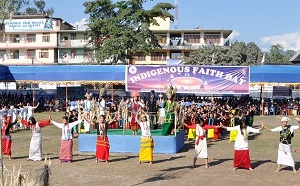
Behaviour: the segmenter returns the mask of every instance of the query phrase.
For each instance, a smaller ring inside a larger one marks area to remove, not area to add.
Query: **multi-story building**
[[[153,25],[150,28],[156,35],[162,48],[152,51],[150,56],[148,56],[137,53],[132,55],[134,60],[131,62],[134,64],[150,64],[163,65],[169,63],[177,64],[181,62],[184,56],[189,56],[190,52],[200,49],[202,47],[211,46],[213,45],[224,46],[228,40],[228,36],[232,33],[232,30],[226,30],[222,29],[218,30],[208,30],[200,28],[197,28],[193,30],[183,29],[171,29],[170,19],[163,20],[162,18],[156,18],[159,26]]]
[[[65,64],[86,64],[95,62],[94,54],[89,43],[89,38],[86,31],[88,29],[86,25],[72,25],[60,18],[54,18],[43,15],[18,15],[13,17],[9,20],[5,20],[5,29],[4,35],[0,36],[0,64],[5,65],[42,65]],[[178,64],[183,58],[183,56],[187,56],[192,52],[202,47],[214,45],[223,46],[225,41],[232,32],[232,30],[205,30],[200,28],[192,30],[182,29],[171,29],[170,19],[165,20],[157,18],[159,26],[152,25],[150,28],[157,36],[162,47],[161,49],[153,50],[149,56],[142,55],[138,53],[132,54],[133,58],[132,64],[149,64],[164,65],[168,63]],[[5,84],[6,87],[21,87],[14,83]],[[49,88],[49,86],[38,85],[41,88]]]
[[[13,17],[11,20],[5,20],[5,35],[0,38],[0,58],[5,65],[32,65],[67,64],[73,64],[92,63],[95,59],[89,43],[89,38],[86,32],[87,27],[80,25],[74,26],[66,22],[59,18],[53,18],[42,15],[21,15]],[[224,42],[232,32],[232,30],[207,30],[199,28],[193,30],[183,29],[171,29],[170,19],[166,19],[156,18],[160,26],[152,25],[150,28],[157,36],[162,48],[153,50],[149,56],[142,55],[141,53],[132,54],[133,58],[132,64],[151,64],[162,65],[168,63],[180,63],[184,56],[188,56],[192,52],[202,47],[215,45],[224,46]]]
[[[21,15],[12,17],[10,20],[5,20],[5,34],[0,37],[0,57],[2,64],[7,65],[46,65],[58,63],[80,63],[89,62],[91,57],[91,53],[88,46],[89,41],[84,29],[79,29],[66,22],[59,18],[53,18],[42,15]]]

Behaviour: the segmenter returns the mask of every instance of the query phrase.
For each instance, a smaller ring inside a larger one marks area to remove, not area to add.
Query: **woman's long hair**
[[[243,128],[243,124],[245,124],[246,120],[246,118],[242,117],[244,118],[241,118],[238,122],[240,126],[241,134],[244,135]]]
[[[32,121],[32,124],[36,124],[36,121],[34,117],[29,117],[31,118],[27,119]]]

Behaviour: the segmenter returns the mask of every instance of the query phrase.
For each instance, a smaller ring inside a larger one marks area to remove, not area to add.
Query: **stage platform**
[[[110,152],[117,153],[127,153],[125,152],[134,153],[139,153],[140,145],[141,131],[139,130],[137,135],[132,135],[132,130],[125,130],[125,134],[123,135],[123,129],[108,129],[108,136],[110,144]],[[162,131],[160,130],[152,130],[151,132],[154,142],[154,153],[163,154],[174,154],[178,152],[184,145],[184,130],[179,130],[176,135],[163,136],[161,135]],[[96,148],[96,139],[97,137],[95,129],[89,134],[79,134],[78,139],[78,152],[95,152]]]

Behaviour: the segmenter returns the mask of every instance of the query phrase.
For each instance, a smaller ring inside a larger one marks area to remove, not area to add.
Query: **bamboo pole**
[[[66,99],[65,102],[66,100],[65,104],[66,110],[67,112],[68,102],[68,83],[66,83]]]
[[[32,105],[33,105],[34,108],[35,104],[35,91],[33,85],[33,83],[31,83],[31,86],[33,98],[32,102],[33,101]],[[34,112],[34,111],[35,110],[31,111]]]
[[[264,84],[262,84],[261,87],[262,91],[261,98],[262,99],[261,104],[262,111],[261,115],[264,115]]]
[[[112,82],[112,89],[111,98],[113,102],[114,96],[114,84]]]

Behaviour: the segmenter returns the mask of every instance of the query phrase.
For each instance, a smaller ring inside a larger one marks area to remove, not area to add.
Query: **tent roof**
[[[264,65],[260,66],[251,66],[250,69],[250,82],[253,83],[261,82],[270,83],[300,83],[300,66],[288,65]]]
[[[32,81],[39,82],[59,83],[70,82],[110,82],[125,83],[125,72],[126,66],[122,65],[117,65],[115,66],[109,65],[52,65],[50,66],[0,66],[0,81],[5,81],[28,82]],[[250,83],[295,83],[300,84],[300,66],[286,65],[263,65],[259,66],[250,66]]]
[[[80,65],[69,65],[63,66],[59,65],[55,66],[51,65],[52,66],[8,66],[4,69],[5,66],[0,67],[0,72],[6,71],[7,75],[5,76],[1,76],[0,80],[13,81],[31,81],[54,82],[98,82],[96,81],[107,82],[109,81],[114,82],[119,82],[125,80],[125,66],[120,66],[90,65],[86,66]]]

